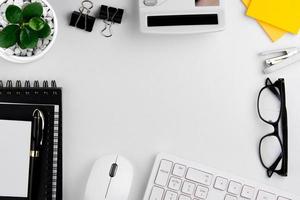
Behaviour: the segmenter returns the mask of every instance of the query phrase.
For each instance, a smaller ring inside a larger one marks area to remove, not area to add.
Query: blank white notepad
[[[29,163],[31,132],[31,122],[21,121],[4,120],[0,120],[0,184],[0,196],[17,197],[27,197],[28,189]]]

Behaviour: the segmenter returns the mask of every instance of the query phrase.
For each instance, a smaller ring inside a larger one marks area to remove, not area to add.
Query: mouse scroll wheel
[[[109,176],[111,177],[115,177],[116,174],[118,169],[118,165],[115,163],[113,163],[110,169]]]

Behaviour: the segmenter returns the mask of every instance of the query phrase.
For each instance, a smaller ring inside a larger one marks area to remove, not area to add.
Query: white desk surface
[[[171,36],[147,35],[139,33],[137,0],[94,1],[98,12],[100,3],[125,8],[126,14],[122,24],[113,26],[114,36],[108,40],[100,35],[102,24],[98,19],[91,34],[68,26],[70,13],[79,7],[80,0],[68,0],[60,1],[50,0],[59,17],[59,36],[52,50],[42,59],[34,63],[26,65],[11,64],[0,59],[1,79],[41,79],[56,79],[59,85],[63,86],[64,138],[64,200],[82,200],[87,179],[94,161],[103,154],[118,152],[128,158],[135,166],[135,175],[130,200],[141,200],[155,156],[159,152],[167,152],[189,159],[198,161],[209,166],[223,170],[300,195],[299,187],[300,181],[300,125],[299,121],[300,111],[300,63],[269,76],[274,80],[280,77],[286,78],[287,103],[289,122],[289,175],[286,179],[275,175],[270,180],[267,176],[258,159],[258,143],[260,138],[271,129],[257,117],[256,104],[257,95],[267,76],[262,74],[262,64],[257,55],[260,51],[300,45],[300,36],[287,36],[275,43],[271,43],[257,23],[244,15],[245,8],[239,0],[228,0],[226,7],[226,31],[212,34]]]

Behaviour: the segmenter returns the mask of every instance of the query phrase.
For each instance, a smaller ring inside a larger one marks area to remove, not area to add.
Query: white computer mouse
[[[129,195],[133,177],[133,168],[130,162],[125,158],[119,155],[116,154],[104,156],[97,160],[94,165],[91,172],[87,183],[84,200],[127,200]]]

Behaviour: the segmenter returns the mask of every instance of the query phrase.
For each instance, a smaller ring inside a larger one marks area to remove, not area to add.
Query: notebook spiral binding
[[[37,95],[41,93],[47,95],[49,94],[49,90],[45,90],[45,91],[42,89],[56,89],[57,87],[56,81],[52,80],[50,82],[46,80],[42,81],[41,82],[36,80],[32,82],[31,82],[28,80],[25,81],[23,85],[21,80],[19,80],[15,81],[15,84],[12,80],[8,80],[5,82],[4,83],[1,79],[0,81],[0,90],[4,88],[6,92],[0,91],[0,95],[4,94],[9,95],[10,95],[14,92],[18,95],[24,94],[28,95],[32,94],[28,91],[24,90],[25,89],[36,89],[38,90],[34,91],[34,94]],[[57,91],[55,90],[51,91],[50,90],[50,94],[55,95],[57,95]],[[9,90],[9,89],[13,89],[14,90]]]
[[[17,80],[14,85],[12,80],[7,80],[5,85],[1,79],[0,81],[0,88],[14,88],[12,87],[18,88],[22,88],[22,84],[21,80]],[[57,87],[56,82],[57,81],[51,80],[49,87],[49,82],[45,80],[42,82],[42,86],[41,88],[55,88]],[[39,81],[35,80],[33,83],[33,88],[40,88],[40,83]],[[24,83],[24,87],[27,88],[32,88],[29,80],[26,80]]]

